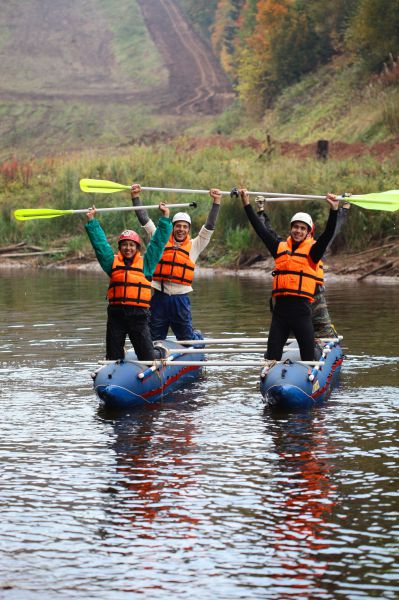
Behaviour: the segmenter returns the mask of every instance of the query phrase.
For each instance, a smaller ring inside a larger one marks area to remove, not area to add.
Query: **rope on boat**
[[[315,365],[308,375],[308,380],[312,383],[317,376],[320,369],[321,370],[326,361],[327,355],[330,353],[337,343],[337,341],[332,341],[328,343],[327,343],[325,347],[323,349],[319,365]],[[338,336],[341,337],[342,340],[342,336]]]
[[[162,366],[167,366],[163,364],[165,360],[172,361],[180,355],[178,354],[171,354],[165,358],[155,359],[149,368],[144,370],[137,374],[138,379],[142,380],[153,372],[159,372]],[[129,360],[131,361],[125,361],[136,365],[140,361]]]

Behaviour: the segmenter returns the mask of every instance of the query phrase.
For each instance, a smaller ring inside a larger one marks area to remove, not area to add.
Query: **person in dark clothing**
[[[334,194],[328,194],[326,198],[331,208],[325,230],[315,242],[310,236],[313,224],[311,217],[306,213],[297,213],[291,220],[290,235],[285,241],[272,230],[266,228],[255,212],[250,204],[248,192],[242,188],[239,192],[247,216],[256,233],[264,243],[271,255],[275,260],[274,278],[272,295],[275,301],[269,333],[267,349],[265,357],[269,360],[281,360],[283,349],[291,330],[297,340],[302,360],[310,361],[314,359],[314,332],[310,305],[314,298],[317,283],[321,281],[317,276],[317,266],[334,234],[337,220],[339,202]]]
[[[332,323],[327,304],[325,293],[325,287],[324,282],[316,285],[314,300],[311,304],[312,320],[315,338],[328,337],[332,337],[338,335]],[[259,218],[271,233],[275,233],[272,227],[269,216],[265,210],[267,199],[263,196],[256,196],[255,201],[257,209],[257,214]],[[350,209],[350,203],[346,202],[338,209],[337,222],[334,234],[332,239],[328,244],[326,252],[327,253],[333,241],[341,230],[344,224]],[[311,233],[314,238],[314,225]]]

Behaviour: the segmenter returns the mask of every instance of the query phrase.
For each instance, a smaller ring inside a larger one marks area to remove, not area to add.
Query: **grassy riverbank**
[[[230,143],[228,148],[221,140],[212,138],[207,145],[192,138],[180,138],[168,144],[143,147],[133,147],[118,155],[92,152],[20,162],[16,159],[0,164],[0,233],[3,245],[11,245],[24,241],[47,250],[63,247],[63,251],[57,258],[93,256],[84,231],[85,217],[76,215],[52,219],[17,222],[11,214],[17,208],[45,207],[63,209],[85,208],[95,202],[97,206],[126,206],[130,204],[130,195],[124,192],[111,195],[91,195],[80,192],[79,183],[80,178],[108,179],[127,184],[136,181],[146,186],[208,189],[213,186],[228,190],[235,186],[245,186],[249,189],[290,193],[323,194],[327,191],[361,193],[381,191],[398,188],[396,169],[399,157],[398,150],[384,158],[367,155],[343,159],[330,159],[324,162],[311,158],[300,158],[277,151],[268,158],[259,159],[259,148],[249,139]],[[215,265],[232,266],[244,261],[250,256],[265,250],[249,227],[239,201],[224,197],[215,235],[206,255],[207,263]],[[396,234],[399,220],[397,213],[364,210],[353,206],[338,242],[339,248],[345,251],[362,251],[371,243],[382,243]],[[327,205],[321,201],[300,203],[287,202],[270,205],[269,212],[277,231],[284,232],[293,210],[304,210],[312,212],[320,232],[327,214]],[[138,227],[136,217],[130,213],[105,213],[99,218],[112,241],[120,230],[127,226]],[[199,206],[192,212],[194,233],[204,223],[211,200],[201,195],[195,198]],[[142,197],[145,203],[156,203],[166,198],[168,202],[192,201],[195,197],[145,192]],[[156,210],[151,216],[158,218]]]

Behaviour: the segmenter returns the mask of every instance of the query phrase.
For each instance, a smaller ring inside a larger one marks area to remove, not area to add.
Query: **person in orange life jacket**
[[[331,321],[327,305],[325,294],[325,289],[324,282],[321,282],[316,285],[314,300],[311,304],[312,319],[314,330],[315,338],[322,337],[336,336],[337,333]],[[257,215],[269,231],[278,239],[278,235],[274,230],[271,225],[270,219],[268,215],[265,211],[265,206],[267,199],[263,196],[256,196],[255,201],[257,209]],[[332,239],[328,244],[326,252],[327,253],[333,241],[340,231],[345,222],[351,205],[347,202],[338,208],[337,222],[334,234]],[[324,280],[324,268],[321,261],[319,264],[320,276]],[[311,234],[314,238],[315,227],[313,223]]]
[[[202,333],[193,328],[189,293],[193,290],[192,286],[197,258],[206,247],[212,236],[221,201],[221,194],[218,189],[212,188],[209,193],[213,200],[212,205],[205,224],[200,230],[196,237],[191,238],[191,217],[186,213],[176,213],[173,218],[173,230],[162,257],[153,275],[152,286],[154,291],[151,302],[151,313],[150,324],[152,340],[165,340],[170,326],[177,340],[203,339]],[[140,223],[150,237],[154,234],[155,227],[145,210],[141,210],[136,212]],[[134,184],[131,188],[133,205],[140,206],[141,202],[139,196],[141,189],[139,184]]]
[[[88,222],[84,225],[100,265],[110,278],[110,282],[107,295],[108,301],[108,313],[106,335],[106,359],[111,360],[124,359],[124,346],[127,334],[139,360],[152,360],[162,355],[162,350],[154,349],[149,328],[149,311],[151,296],[151,283],[147,278],[151,277],[172,231],[172,224],[169,218],[169,208],[163,202],[159,206],[162,216],[144,255],[140,254],[142,243],[137,233],[131,230],[126,230],[121,233],[118,239],[118,253],[115,255],[99,222],[94,218],[96,213],[95,205],[87,211]]]
[[[334,194],[328,194],[326,198],[330,208],[330,214],[325,229],[316,242],[308,237],[312,228],[312,218],[306,213],[299,213],[291,219],[290,235],[285,242],[274,236],[259,219],[249,202],[249,194],[242,188],[239,192],[246,214],[258,236],[262,239],[275,261],[276,268],[274,272],[273,290],[272,294],[275,300],[265,357],[270,360],[281,360],[283,349],[291,330],[297,340],[302,360],[314,360],[314,332],[310,304],[313,300],[317,282],[316,268],[335,232],[339,202]]]

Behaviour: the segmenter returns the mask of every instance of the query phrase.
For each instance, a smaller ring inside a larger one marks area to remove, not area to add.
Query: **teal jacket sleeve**
[[[105,233],[100,224],[95,218],[85,224],[85,228],[96,255],[98,262],[107,275],[111,275],[113,261],[114,259],[114,252],[107,240]]]
[[[144,268],[143,266],[144,273],[146,277],[151,277],[163,253],[166,244],[172,232],[172,223],[170,219],[166,217],[161,217],[156,230],[149,243],[143,258]]]

